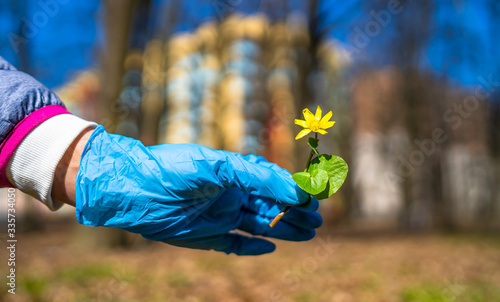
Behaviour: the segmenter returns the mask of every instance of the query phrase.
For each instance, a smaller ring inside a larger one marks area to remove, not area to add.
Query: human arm
[[[83,225],[114,227],[141,234],[146,238],[184,247],[219,251],[244,255],[254,255],[272,252],[275,247],[273,243],[253,235],[298,241],[311,239],[315,234],[314,229],[321,225],[321,218],[317,212],[318,202],[296,186],[288,172],[260,157],[215,150],[193,144],[168,144],[146,147],[139,141],[126,137],[107,133],[102,126],[93,129],[95,124],[79,120],[68,113],[51,117],[31,128],[18,145],[5,168],[6,174],[11,174],[9,183],[45,202],[55,210],[58,206],[54,201],[76,205],[77,220]],[[307,205],[302,208],[295,207],[281,223],[271,230],[267,224],[280,210],[279,205]],[[42,174],[37,167],[41,165],[46,166],[46,156],[54,164]],[[56,97],[45,88],[37,86],[34,98],[41,92],[50,97]],[[55,162],[52,149],[55,145],[59,158]],[[40,179],[50,180],[49,187],[45,184],[39,185]],[[251,236],[234,233],[238,230],[246,232]],[[65,127],[65,122],[74,124],[70,127]],[[20,81],[18,85],[23,86],[25,81]]]

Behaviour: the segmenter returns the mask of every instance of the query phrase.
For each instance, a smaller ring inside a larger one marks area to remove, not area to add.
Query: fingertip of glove
[[[303,203],[308,201],[310,199],[310,195],[305,191],[302,189],[295,183],[295,190],[297,193],[297,197],[299,201]]]
[[[305,202],[298,205],[297,208],[299,210],[306,212],[314,212],[318,210],[319,206],[319,201],[311,196],[309,194],[309,199]]]
[[[227,253],[228,254],[232,252],[239,256],[254,256],[266,254],[274,252],[276,248],[275,244],[269,241],[262,239],[256,238],[252,238],[249,240],[245,240],[246,242],[237,249]]]
[[[313,229],[315,229],[319,228],[323,224],[323,220],[321,215],[317,212],[314,212],[307,215],[309,215],[308,219],[309,223],[309,225],[308,226]]]
[[[265,254],[274,252],[276,248],[276,245],[273,243],[266,240],[263,240],[263,241],[260,247],[260,254]]]
[[[313,229],[309,230],[307,230],[302,233],[302,236],[299,237],[298,236],[296,241],[306,241],[310,240],[315,237],[316,233],[317,232]]]

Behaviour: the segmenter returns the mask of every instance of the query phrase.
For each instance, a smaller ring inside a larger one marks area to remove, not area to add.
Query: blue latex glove
[[[319,202],[296,186],[289,173],[276,165],[268,162],[262,157],[242,155],[224,151],[218,151],[195,144],[168,144],[146,147],[139,141],[118,135],[108,134],[100,125],[92,134],[83,152],[76,183],[76,213],[78,221],[83,225],[115,227],[141,234],[146,238],[184,247],[219,251],[241,255],[256,255],[272,252],[275,248],[274,244],[262,238],[245,236],[231,231],[238,229],[253,235],[259,235],[294,241],[308,240],[314,237],[316,228],[322,224],[321,216],[316,212]],[[278,205],[303,205],[291,209],[273,229],[267,225],[280,210]]]

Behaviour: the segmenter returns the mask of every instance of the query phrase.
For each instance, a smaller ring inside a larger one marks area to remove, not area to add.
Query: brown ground
[[[137,243],[132,250],[109,250],[82,248],[74,243],[73,224],[65,230],[40,233],[20,234],[17,252],[17,282],[16,295],[5,294],[5,281],[0,286],[2,292],[0,299],[6,301],[230,301],[420,301],[424,302],[479,301],[500,301],[500,235],[445,235],[362,234],[323,228],[316,238],[306,243],[293,243],[277,241],[278,248],[273,254],[256,257],[240,257],[212,252],[183,249],[156,243],[144,246]],[[2,260],[7,256],[2,252]]]

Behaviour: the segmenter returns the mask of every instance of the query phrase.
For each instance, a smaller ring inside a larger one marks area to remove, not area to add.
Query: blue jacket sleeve
[[[17,70],[10,64],[0,56],[0,145],[5,139],[18,123],[32,113],[46,106],[53,105],[57,105],[64,106],[58,97],[50,90],[30,76],[22,72]]]
[[[7,166],[16,149],[26,136],[36,127],[50,118],[60,114],[65,114],[69,113],[56,95],[42,84],[30,76],[16,69],[0,56],[0,187],[11,187],[12,185],[7,178]]]

